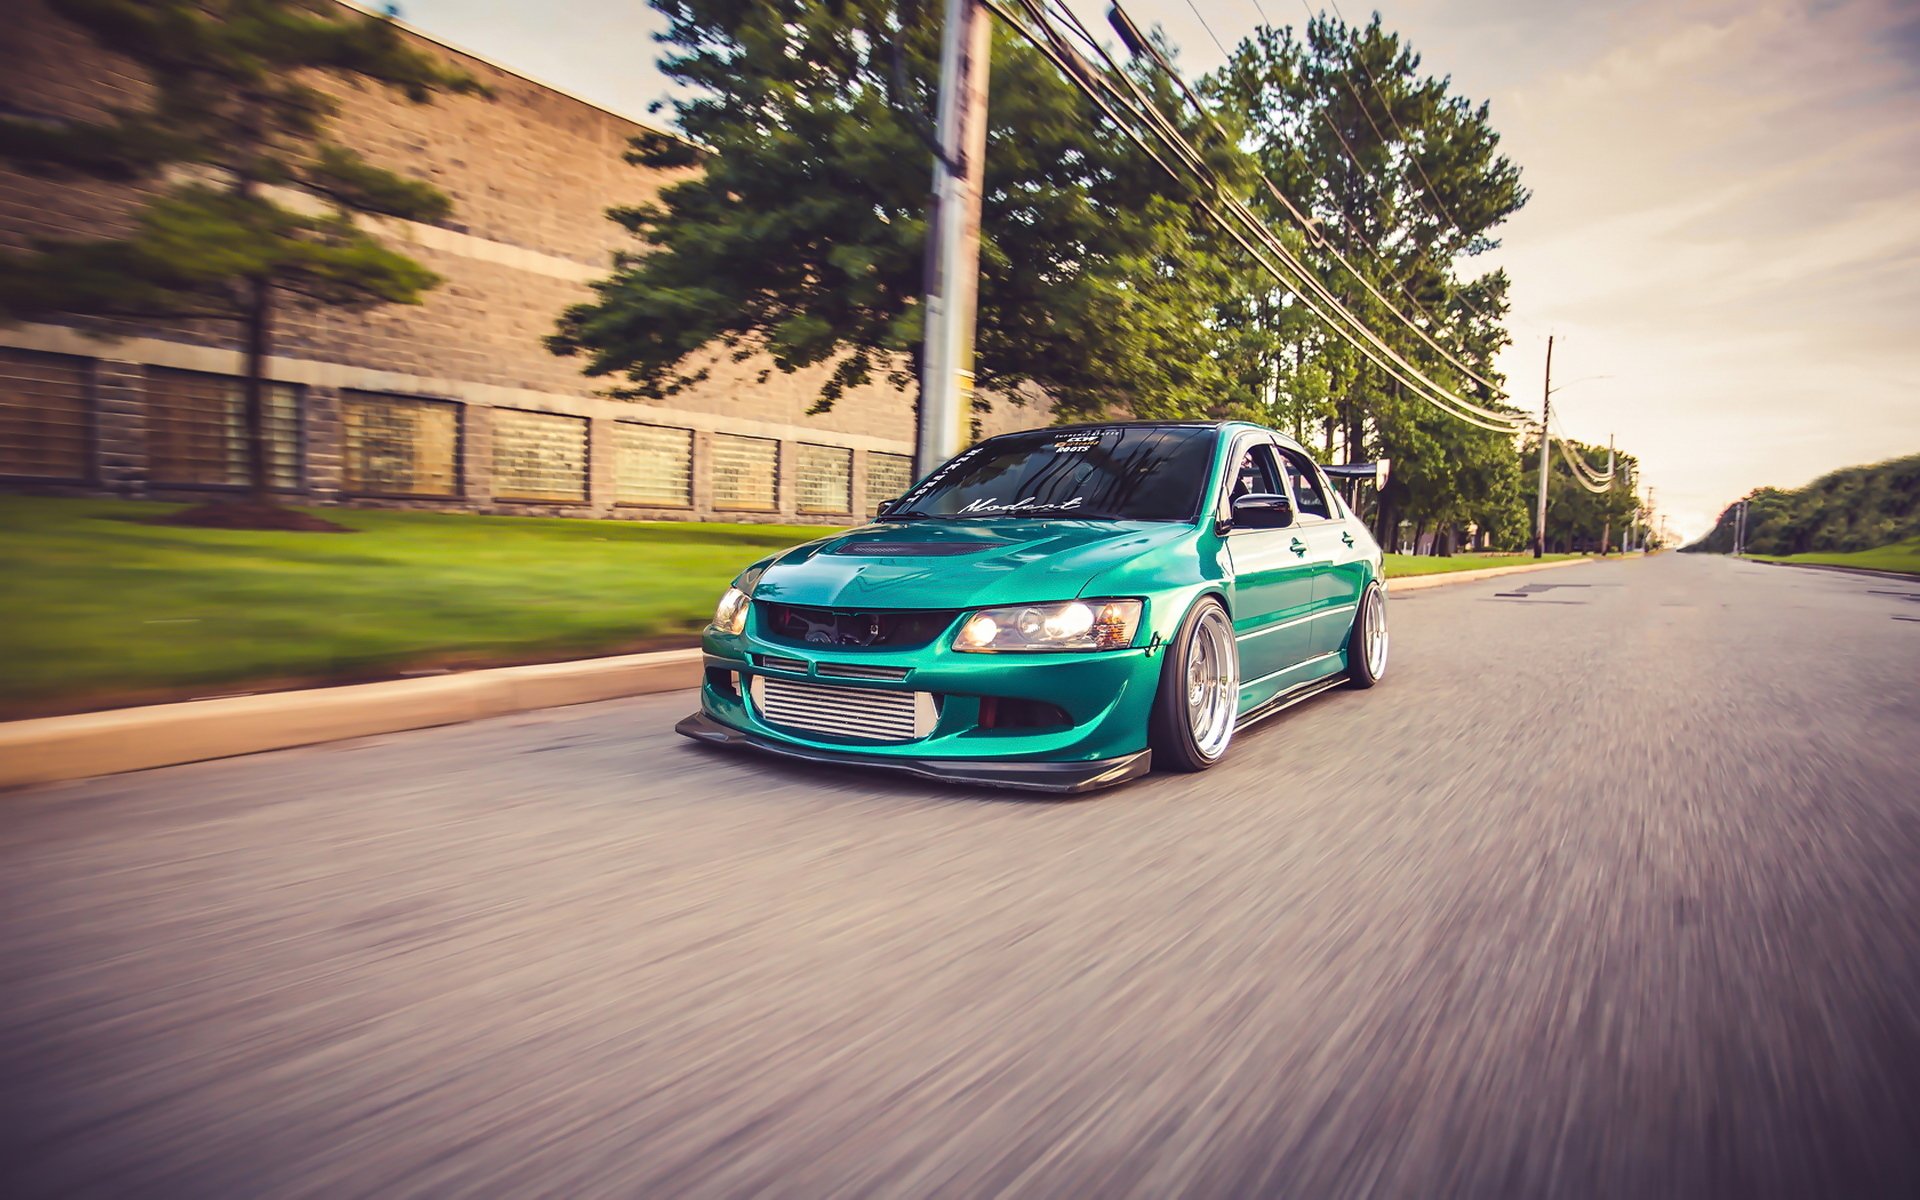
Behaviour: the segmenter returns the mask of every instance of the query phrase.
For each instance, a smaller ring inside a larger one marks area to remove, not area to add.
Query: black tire
[[[1231,622],[1218,598],[1206,596],[1192,606],[1173,640],[1167,644],[1159,684],[1149,720],[1148,737],[1154,768],[1182,772],[1201,772],[1224,758],[1232,732],[1211,757],[1196,739],[1188,715],[1187,670],[1189,655],[1196,632],[1209,612],[1217,613],[1231,631]],[[1237,692],[1237,654],[1235,650],[1234,677]]]
[[[1365,645],[1365,632],[1368,621],[1378,609],[1383,643],[1386,639],[1385,614],[1386,599],[1385,590],[1379,582],[1369,583],[1355,612],[1355,616],[1346,644],[1346,678],[1357,688],[1365,689],[1375,686],[1384,675],[1386,663],[1386,646],[1382,644],[1378,663],[1371,661]]]

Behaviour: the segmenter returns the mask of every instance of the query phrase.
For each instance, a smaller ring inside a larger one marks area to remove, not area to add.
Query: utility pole
[[[916,448],[916,475],[923,478],[961,449],[972,408],[980,227],[986,135],[991,22],[980,0],[945,0],[937,131],[939,147],[935,162],[927,255],[924,326]]]
[[[1610,501],[1615,462],[1614,434],[1609,435],[1609,461],[1607,471],[1609,481],[1607,491],[1609,500],[1603,523],[1602,556],[1606,558],[1610,549],[1611,516]]]
[[[1650,485],[1647,490],[1647,524],[1643,541],[1643,546],[1647,537],[1658,536],[1660,527],[1655,502],[1656,489]]]
[[[1540,454],[1534,557],[1541,558],[1545,551],[1545,525],[1547,502],[1550,404],[1551,394],[1551,366],[1554,337],[1550,334],[1547,345],[1545,380],[1543,387],[1543,412],[1540,430]]]

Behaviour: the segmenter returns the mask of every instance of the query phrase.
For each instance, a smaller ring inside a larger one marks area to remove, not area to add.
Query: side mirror
[[[895,509],[898,505],[899,499],[894,499],[880,501],[875,507],[875,516],[885,515]]]
[[[1290,500],[1286,495],[1254,493],[1240,496],[1233,501],[1231,523],[1235,528],[1285,528],[1293,523],[1294,515]]]

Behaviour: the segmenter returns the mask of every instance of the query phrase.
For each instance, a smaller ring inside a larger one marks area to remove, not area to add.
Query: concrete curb
[[[700,650],[687,649],[459,673],[445,676],[175,703],[0,724],[0,788],[76,779],[456,723],[531,710],[696,687],[700,672]],[[1400,578],[1387,583],[1391,594],[1594,561],[1582,559]]]
[[[435,677],[176,703],[0,724],[0,788],[89,777],[461,722],[529,710],[695,687],[700,676],[700,651],[696,648],[577,661],[485,670]]]

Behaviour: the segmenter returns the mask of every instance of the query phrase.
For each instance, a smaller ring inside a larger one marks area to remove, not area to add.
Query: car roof
[[[1293,437],[1275,428],[1244,420],[1136,420],[1089,422],[1037,427],[998,434],[995,438],[1038,433],[1136,428],[1174,428],[1258,431],[1272,436],[1285,445],[1313,458],[1313,453]]]

